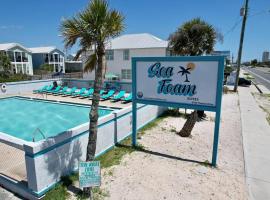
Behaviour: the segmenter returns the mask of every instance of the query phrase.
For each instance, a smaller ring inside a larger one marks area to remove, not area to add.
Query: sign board
[[[101,176],[100,165],[100,161],[93,161],[89,162],[79,162],[79,182],[80,188],[88,187],[99,186],[101,185]]]
[[[216,112],[214,144],[214,152],[212,156],[216,158],[217,148],[221,101],[223,84],[224,62],[225,56],[194,56],[176,57],[172,56],[170,57],[140,57],[132,58],[132,82],[133,104],[133,145],[136,145],[136,104],[138,103],[162,106],[170,107],[187,108],[197,110],[203,110]],[[215,158],[212,160],[215,166]]]

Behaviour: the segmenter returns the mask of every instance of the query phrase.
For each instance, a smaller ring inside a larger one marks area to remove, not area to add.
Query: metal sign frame
[[[132,123],[132,145],[135,146],[137,145],[137,103],[144,104],[161,106],[166,107],[171,107],[191,109],[198,110],[203,110],[213,112],[215,112],[215,118],[214,137],[212,155],[212,165],[216,167],[218,148],[219,135],[220,119],[221,107],[223,87],[224,62],[225,58],[224,56],[182,56],[180,57],[133,57],[132,60],[132,103],[132,114],[133,118]],[[216,101],[215,106],[211,106],[195,105],[183,103],[167,102],[157,100],[153,100],[141,99],[137,98],[137,88],[136,84],[137,76],[137,62],[178,62],[204,62],[211,61],[218,62],[218,68],[216,88]]]

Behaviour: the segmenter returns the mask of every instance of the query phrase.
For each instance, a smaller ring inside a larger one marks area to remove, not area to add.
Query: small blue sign
[[[92,161],[88,162],[79,162],[79,182],[80,188],[88,187],[99,186],[101,185],[101,174],[100,165],[100,161]]]

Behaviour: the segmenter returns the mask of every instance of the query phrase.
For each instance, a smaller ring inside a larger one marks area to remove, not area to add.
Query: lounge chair
[[[48,87],[46,87],[48,88],[44,90],[40,93],[47,93],[52,90],[53,90],[53,87],[55,86],[51,85]]]
[[[74,87],[70,89],[70,90],[63,93],[63,96],[69,96],[73,94],[77,89],[77,87]]]
[[[121,100],[125,95],[125,91],[121,90],[123,91],[121,91],[116,95],[114,95],[111,99],[111,101],[115,102]]]
[[[88,92],[81,94],[80,97],[85,98],[92,96],[94,92],[94,89],[92,88],[91,87],[88,91]]]
[[[114,90],[110,90],[107,94],[103,95],[99,98],[101,98],[101,100],[106,100],[113,96],[115,92]]]
[[[57,86],[56,88],[45,92],[49,93],[48,94],[56,92],[59,92],[61,90],[61,86]]]
[[[68,90],[69,88],[68,87],[64,87],[63,89],[62,87],[62,90],[50,92],[54,95],[58,95],[62,94]]]
[[[132,101],[132,93],[130,93],[126,98],[125,96],[122,100],[122,103],[127,103]]]
[[[46,90],[47,90],[48,87],[51,87],[46,85],[45,86],[39,89],[35,90],[33,90],[33,93],[41,93]]]
[[[103,95],[105,92],[106,91],[102,89],[101,91],[100,89],[100,95]],[[93,90],[93,93],[90,97],[89,99],[92,99],[94,92]]]
[[[81,88],[80,90],[73,93],[72,96],[74,97],[79,96],[85,93],[86,89],[87,88]]]

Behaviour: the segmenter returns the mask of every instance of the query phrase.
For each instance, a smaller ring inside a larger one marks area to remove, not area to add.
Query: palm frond
[[[97,56],[95,52],[94,54],[90,55],[87,60],[85,64],[84,71],[85,72],[92,72],[95,68],[97,64]]]
[[[72,59],[75,61],[77,61],[83,52],[87,51],[86,50],[85,48],[80,48],[82,49],[78,50],[74,58]]]

